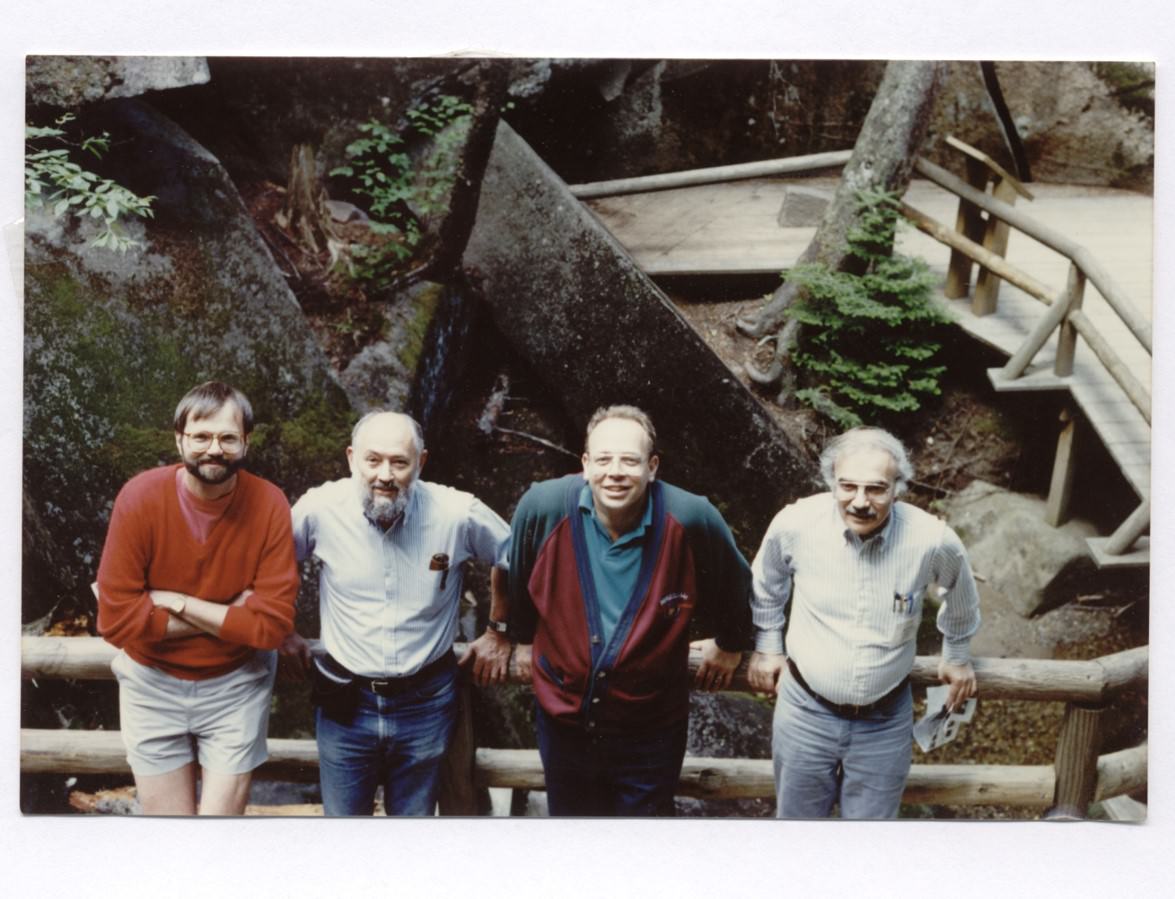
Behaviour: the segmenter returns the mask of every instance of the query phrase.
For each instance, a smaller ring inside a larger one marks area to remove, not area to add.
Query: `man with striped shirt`
[[[980,622],[978,596],[964,547],[955,532],[942,521],[912,505],[897,501],[913,474],[904,446],[892,434],[878,428],[855,428],[831,440],[821,456],[821,473],[831,491],[802,499],[784,508],[772,521],[752,566],[755,646],[748,677],[756,691],[778,694],[773,726],[773,754],[779,818],[826,818],[838,803],[843,818],[894,818],[897,814],[912,755],[912,705],[909,682],[924,597],[933,585],[943,597],[936,621],[944,640],[939,676],[949,687],[948,705],[954,710],[977,691],[968,645]],[[785,612],[790,617],[784,654]]]
[[[479,684],[500,683],[505,679],[510,650],[506,632],[506,576],[509,529],[503,519],[469,493],[418,479],[427,457],[419,424],[405,414],[377,411],[364,416],[356,425],[346,452],[352,476],[309,490],[292,509],[294,541],[298,560],[314,557],[320,564],[319,598],[324,656],[311,659],[306,641],[295,635],[283,647],[283,655],[312,676],[324,811],[328,815],[371,815],[377,786],[383,786],[384,811],[390,815],[431,815],[437,802],[441,765],[457,720],[457,666],[468,665]],[[457,662],[453,650],[462,586],[462,564],[469,559],[492,563],[490,625]]]

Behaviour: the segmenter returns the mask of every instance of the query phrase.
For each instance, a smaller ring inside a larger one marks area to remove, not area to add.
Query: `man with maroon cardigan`
[[[582,473],[533,485],[520,501],[513,518],[510,563],[511,625],[520,669],[530,670],[537,700],[536,727],[550,815],[673,815],[675,792],[686,747],[690,686],[688,670],[690,620],[701,609],[717,636],[699,643],[703,658],[694,685],[713,691],[728,686],[750,636],[750,571],[720,514],[706,499],[656,480],[658,465],[653,424],[637,407],[622,405],[599,409],[588,423]]]
[[[242,392],[214,380],[193,388],[179,403],[174,420],[176,445],[183,463],[148,470],[129,480],[115,500],[98,574],[98,631],[120,651],[111,666],[120,684],[120,726],[144,814],[196,814],[197,763],[202,780],[199,814],[243,814],[253,770],[267,758],[266,734],[277,647],[293,627],[298,582],[288,501],[275,485],[241,470],[253,425],[252,407]]]

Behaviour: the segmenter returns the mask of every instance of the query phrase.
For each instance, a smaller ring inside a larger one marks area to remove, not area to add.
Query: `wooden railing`
[[[1053,765],[913,765],[904,796],[905,802],[953,805],[998,805],[1049,810],[1050,816],[1083,817],[1091,803],[1138,790],[1147,784],[1147,744],[1100,756],[1103,716],[1109,703],[1125,688],[1146,688],[1149,652],[1145,646],[1090,661],[1060,661],[982,658],[974,661],[981,698],[1067,702]],[[457,734],[449,756],[441,804],[442,814],[477,814],[477,789],[488,787],[543,789],[542,769],[536,750],[478,748],[473,743],[470,687],[464,686]],[[23,773],[130,774],[119,733],[109,731],[21,730],[21,769]],[[22,639],[22,677],[27,678],[112,679],[109,665],[115,650],[99,638],[26,637]],[[769,798],[774,796],[771,760],[686,757],[678,794],[702,798]],[[269,739],[269,761],[256,772],[258,778],[298,782],[317,780],[317,750],[313,740]],[[916,686],[937,683],[937,657],[918,656],[911,677]],[[732,684],[732,690],[748,690],[745,659]],[[689,664],[695,672],[701,655],[694,650]],[[523,682],[512,667],[511,681]]]
[[[1110,307],[1148,354],[1152,353],[1152,326],[1137,310],[1131,300],[1085,247],[1035,220],[1009,203],[1017,192],[1032,196],[989,157],[950,137],[947,142],[967,155],[967,181],[924,159],[915,160],[915,171],[960,198],[956,229],[951,229],[904,202],[901,211],[916,227],[953,250],[944,293],[951,299],[966,295],[972,261],[981,267],[971,307],[975,315],[988,315],[996,310],[995,286],[1002,278],[1048,307],[1023,342],[996,376],[1003,383],[1021,378],[1055,331],[1059,332],[1052,371],[1061,382],[1073,374],[1077,337],[1081,338],[1147,423],[1151,424],[1151,395],[1081,307],[1086,283],[1092,283]],[[1067,283],[1061,291],[1052,290],[1004,260],[1009,226],[1048,247],[1070,261]],[[1046,516],[1056,526],[1066,520],[1072,473],[1073,421],[1070,415],[1059,439]],[[1150,497],[1144,496],[1136,510],[1097,548],[1108,557],[1123,556],[1150,526]],[[982,230],[986,235],[981,245],[975,238]],[[990,195],[984,188],[993,185]]]

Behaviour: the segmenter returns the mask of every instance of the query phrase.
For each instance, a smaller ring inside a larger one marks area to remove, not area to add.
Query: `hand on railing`
[[[742,660],[742,653],[738,651],[725,651],[718,646],[715,639],[695,641],[690,644],[690,649],[701,651],[701,659],[694,678],[694,687],[712,692],[725,689],[731,684],[734,674]]]
[[[786,656],[780,653],[771,653],[753,652],[750,658],[747,671],[747,679],[750,687],[756,694],[764,696],[773,696],[777,694],[778,682],[786,662]]]

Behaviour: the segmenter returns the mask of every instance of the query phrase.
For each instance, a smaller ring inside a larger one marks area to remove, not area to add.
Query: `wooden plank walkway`
[[[801,179],[761,179],[591,200],[587,204],[649,275],[772,274],[791,266],[814,234],[816,227],[781,227],[780,212],[789,187],[823,191],[831,197],[838,179],[822,177]],[[1142,316],[1152,318],[1153,200],[1148,195],[1103,188],[1032,183],[1033,202],[1020,201],[1017,207],[1088,248],[1129,296]],[[1068,389],[1140,498],[1150,494],[1151,427],[1080,339],[1073,376],[1058,385],[1050,375],[1057,341],[1054,335],[1017,387],[1028,389]],[[940,300],[951,309],[961,327],[980,340],[1010,356],[1016,350],[1046,306],[1004,282],[996,314],[980,318],[969,313],[969,300]],[[1086,288],[1083,308],[1142,384],[1151,385],[1151,358],[1090,283]],[[1007,255],[1008,260],[1044,284],[1062,291],[1070,263],[1061,255],[1013,229]],[[954,225],[958,199],[927,181],[915,179],[904,197],[907,203],[950,227]],[[910,226],[898,234],[900,251],[922,257],[944,281],[950,249]]]

